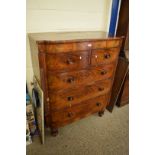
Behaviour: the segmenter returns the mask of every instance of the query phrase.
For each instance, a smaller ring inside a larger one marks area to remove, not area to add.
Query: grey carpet
[[[57,137],[53,137],[50,135],[50,131],[48,128],[46,131],[45,142],[44,146],[40,144],[40,140],[38,136],[33,137],[33,143],[27,146],[27,155],[128,155],[129,153],[129,139],[128,135],[129,129],[129,116],[128,118],[129,112],[129,105],[120,108],[116,107],[115,106],[113,113],[109,113],[108,111],[105,111],[105,113],[102,117],[98,117],[98,115],[96,114],[75,122],[59,129],[59,133]]]

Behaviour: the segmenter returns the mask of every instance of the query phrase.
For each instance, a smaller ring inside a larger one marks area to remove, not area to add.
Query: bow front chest
[[[58,128],[80,119],[90,115],[97,112],[101,117],[106,107],[109,103],[110,95],[118,59],[119,53],[123,38],[108,38],[107,33],[103,32],[67,32],[65,33],[37,33],[29,34],[29,38],[31,50],[32,61],[34,74],[39,82],[42,89],[43,89],[44,95],[45,122],[47,126],[51,128],[52,135],[56,135],[58,132]]]

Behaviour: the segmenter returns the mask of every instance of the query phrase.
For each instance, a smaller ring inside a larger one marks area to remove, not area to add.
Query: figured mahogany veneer
[[[73,52],[75,53],[70,52],[66,53],[52,54],[47,54],[46,56],[47,70],[52,70],[50,71],[59,70],[74,70],[79,68],[79,69],[88,67],[89,63],[89,52],[85,51],[83,52]]]
[[[73,87],[80,85],[85,85],[85,83],[89,84],[90,83],[97,81],[106,79],[111,78],[114,72],[114,70],[115,64],[111,63],[111,64],[94,67],[91,67],[87,69],[82,69],[79,71],[74,71],[59,73],[54,73],[54,74],[50,71],[49,70],[47,74],[48,87],[50,90],[65,89]]]
[[[51,102],[50,101],[51,107],[51,109],[56,110],[54,109],[58,110],[66,107],[70,107],[70,106],[78,104],[83,101],[88,99],[91,98],[105,94],[109,92],[111,87],[112,81],[110,80],[104,80],[106,81],[97,82],[90,85],[86,85],[85,87],[77,86],[76,86],[71,89],[63,89],[59,91],[51,92],[49,90],[49,98]]]
[[[83,102],[79,105],[74,106],[66,109],[64,110],[56,111],[52,112],[51,118],[52,122],[52,123],[54,127],[55,128],[66,125],[67,124],[75,121],[90,115],[97,112],[106,107],[107,103],[108,96],[106,95],[104,96],[99,96],[95,98],[87,100]]]
[[[111,39],[107,40],[109,41],[101,40],[97,41],[97,40],[92,41],[88,40],[84,41],[81,40],[80,42],[77,40],[69,42],[67,41],[56,42],[46,41],[48,42],[44,41],[38,41],[39,46],[39,50],[40,52],[44,52],[46,49],[46,53],[50,53],[48,54],[55,53],[61,53],[77,51],[87,51],[91,49],[104,48],[104,49],[109,48],[119,47],[121,44],[119,38],[115,38],[115,40]],[[86,35],[85,37],[87,37]]]
[[[113,48],[109,49],[101,49],[93,50],[92,53],[91,63],[92,65],[96,65],[108,63],[112,62],[116,60],[119,54],[119,48]]]
[[[46,126],[51,127],[52,136],[58,134],[58,128],[65,125],[85,117],[96,112],[99,112],[99,116],[102,116],[106,107],[109,103],[113,81],[117,63],[119,53],[123,38],[122,37],[108,38],[106,32],[77,32],[55,33],[39,33],[29,34],[30,43],[32,56],[32,61],[34,74],[40,83],[42,89],[44,93],[45,116]]]

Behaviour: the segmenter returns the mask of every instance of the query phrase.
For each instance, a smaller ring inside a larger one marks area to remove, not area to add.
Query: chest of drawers
[[[33,69],[35,75],[43,90],[44,94],[45,116],[45,120],[46,126],[51,127],[52,135],[56,135],[58,132],[58,128],[80,119],[90,115],[94,113],[99,112],[99,116],[102,116],[104,110],[109,103],[113,81],[117,64],[118,57],[123,38],[108,38],[106,32],[69,32],[67,33],[39,33],[29,34],[29,38],[31,50]]]

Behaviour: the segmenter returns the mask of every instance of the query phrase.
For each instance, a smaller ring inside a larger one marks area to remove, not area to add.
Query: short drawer
[[[63,108],[70,107],[74,105],[78,104],[83,101],[101,95],[103,95],[109,92],[112,84],[112,81],[109,79],[107,80],[95,82],[94,84],[83,86],[79,86],[81,87],[75,86],[74,88],[70,89],[66,89],[58,91],[49,91],[49,97],[52,111],[53,110],[58,110]]]
[[[71,70],[85,68],[89,65],[90,61],[89,63],[89,51],[86,51],[82,52],[70,52],[66,53],[50,54],[46,54],[46,60],[47,66],[47,70],[55,71],[56,70],[68,70],[66,71]]]
[[[93,50],[92,53],[91,61],[91,65],[95,66],[96,65],[105,64],[113,62],[116,60],[117,60],[117,58],[119,54],[119,50],[121,49],[117,48],[111,48],[109,49],[101,49]]]
[[[66,109],[64,110],[55,111],[51,113],[52,123],[53,127],[59,127],[72,122],[76,120],[78,120],[82,118],[90,115],[104,109],[106,106],[108,102],[108,95],[104,95],[106,96],[99,96],[88,100],[83,102],[79,105],[74,106]]]
[[[83,85],[91,83],[93,81],[103,80],[106,79],[111,78],[114,72],[115,64],[107,64],[109,65],[104,65],[96,67],[92,67],[86,70],[74,71],[62,73],[53,73],[49,71],[48,74],[48,88],[52,90],[66,89],[69,88],[79,85]]]

